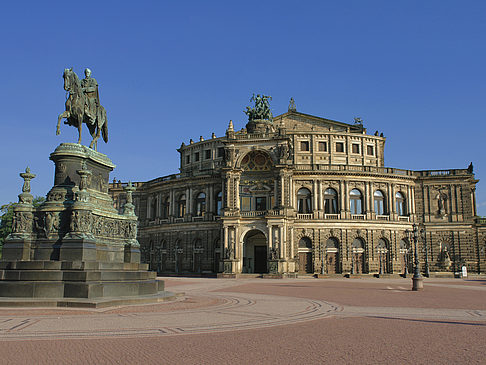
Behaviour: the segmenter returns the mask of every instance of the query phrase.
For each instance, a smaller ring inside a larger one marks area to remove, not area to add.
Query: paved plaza
[[[298,364],[347,363],[368,364],[405,364],[413,362],[421,364],[484,363],[486,356],[486,280],[426,279],[424,292],[411,292],[411,279],[382,279],[370,278],[348,279],[256,279],[166,278],[166,290],[181,294],[175,301],[156,304],[99,309],[18,309],[0,308],[0,338],[1,364],[138,364]]]

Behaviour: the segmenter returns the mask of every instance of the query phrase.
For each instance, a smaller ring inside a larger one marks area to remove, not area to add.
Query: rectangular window
[[[374,146],[372,146],[368,145],[367,148],[367,155],[369,155],[373,156],[374,154]]]
[[[263,211],[267,209],[266,204],[266,197],[256,197],[255,200],[255,205],[256,211]]]
[[[344,142],[336,142],[336,152],[344,152]]]
[[[186,155],[186,164],[189,164],[190,162],[190,155]]]
[[[218,158],[220,158],[224,156],[224,147],[219,147],[218,150]]]
[[[327,152],[327,143],[325,142],[318,142],[318,150],[321,152]]]
[[[361,153],[360,152],[360,145],[358,144],[352,144],[352,153],[357,154]]]
[[[211,159],[211,150],[205,150],[205,159]]]
[[[301,151],[309,151],[309,141],[301,141],[300,148]]]
[[[241,210],[244,211],[250,211],[251,209],[251,197],[247,196],[241,196],[240,201]]]
[[[199,152],[196,152],[194,156],[195,156],[195,162],[198,162],[199,160]]]

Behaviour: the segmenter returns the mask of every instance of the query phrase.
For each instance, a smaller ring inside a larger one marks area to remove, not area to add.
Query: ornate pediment
[[[291,111],[276,118],[276,119],[280,119],[280,123],[284,125],[286,129],[297,131],[301,130],[304,131],[320,131],[327,132],[331,131],[346,132],[348,128],[352,131],[361,131],[362,125],[344,123],[324,118],[322,118],[306,114],[293,111]]]

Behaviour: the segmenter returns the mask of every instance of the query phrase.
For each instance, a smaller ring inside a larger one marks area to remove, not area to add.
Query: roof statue
[[[98,85],[97,80],[91,77],[91,69],[85,68],[85,78],[80,80],[72,68],[64,70],[63,76],[64,80],[64,89],[69,93],[65,105],[66,110],[58,116],[58,121],[56,135],[60,135],[60,123],[63,118],[67,118],[64,123],[78,128],[78,144],[81,144],[81,139],[82,123],[86,124],[93,139],[88,147],[97,149],[97,141],[100,137],[100,132],[106,144],[108,141],[108,135],[106,111],[99,101]]]
[[[292,98],[294,97],[291,97],[288,108],[288,111],[291,112],[291,111],[295,112],[297,111],[294,99]]]
[[[272,120],[273,118],[270,108],[269,104],[269,100],[272,100],[271,96],[262,95],[258,94],[257,95],[253,94],[252,99],[251,97],[250,102],[254,102],[254,108],[246,107],[246,111],[243,112],[248,115],[249,121],[256,120]]]

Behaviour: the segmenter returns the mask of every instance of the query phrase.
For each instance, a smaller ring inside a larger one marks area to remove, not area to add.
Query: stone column
[[[388,187],[388,199],[389,205],[390,219],[393,220],[395,219],[395,214],[394,195],[394,191],[393,184],[389,184]]]
[[[279,226],[279,230],[278,234],[279,238],[279,258],[281,259],[285,258],[284,247],[285,242],[284,239],[284,230],[283,226]]]
[[[325,210],[324,209],[324,201],[323,196],[324,194],[323,189],[323,185],[321,180],[319,180],[318,183],[319,202],[319,207],[317,208],[321,211]]]
[[[410,186],[407,186],[407,213],[410,217],[411,221],[412,221],[413,214],[412,207],[412,195]]]
[[[208,196],[209,200],[208,211],[212,213],[210,214],[216,215],[215,206],[214,186],[214,183],[210,183],[212,184],[208,185]]]
[[[175,194],[174,189],[171,189],[169,192],[169,201],[170,203],[169,216],[173,216],[172,217],[176,215],[176,209],[175,204],[176,206],[175,198]]]
[[[344,189],[343,194],[344,206],[346,214],[346,216],[345,218],[349,219],[350,217],[350,209],[349,202],[348,181],[344,181]]]
[[[185,191],[186,201],[186,208],[185,206],[186,212],[185,210],[184,220],[190,213],[191,202],[190,197],[190,188],[188,187],[186,187],[186,193]]]
[[[206,220],[208,216],[208,213],[211,212],[210,207],[211,204],[210,193],[209,185],[206,185],[205,190],[205,210],[204,214],[205,218],[204,219]]]
[[[236,206],[234,207],[238,210],[240,209],[240,205],[239,188],[240,176],[239,174],[235,176],[234,181],[235,181],[234,186],[234,190],[235,204]]]
[[[289,178],[289,190],[288,195],[289,193],[290,206],[294,208],[294,209],[296,208],[294,204],[294,189],[293,178],[291,175]]]
[[[226,250],[228,247],[228,226],[224,226],[223,231],[223,251],[227,251]],[[224,255],[225,252],[221,253]]]
[[[345,185],[344,181],[341,180],[340,183],[339,193],[340,201],[340,207],[341,217],[342,219],[345,218],[346,207],[345,196],[346,194],[345,189]]]
[[[370,207],[369,203],[370,193],[369,182],[365,182],[365,196],[363,200],[363,201],[365,204],[364,208],[364,212],[367,217],[368,218],[370,211]]]

